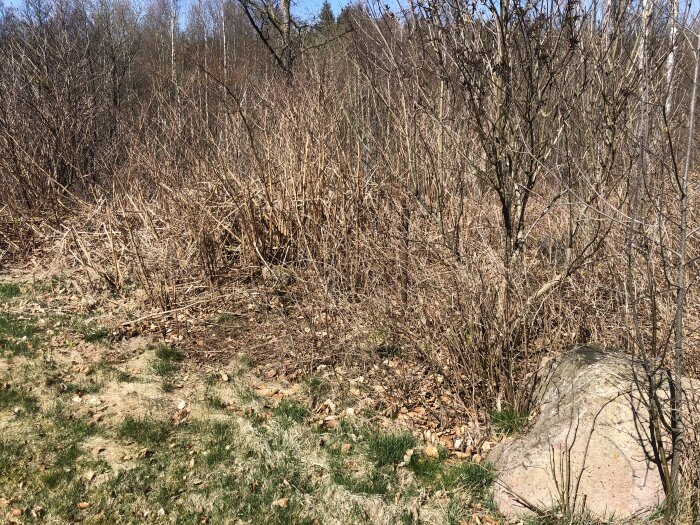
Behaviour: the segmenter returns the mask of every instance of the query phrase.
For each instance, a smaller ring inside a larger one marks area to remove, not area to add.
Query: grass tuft
[[[309,411],[301,404],[295,401],[289,400],[282,400],[277,406],[274,411],[274,415],[277,417],[283,418],[296,423],[301,423],[309,415]]]
[[[492,469],[488,463],[484,464],[479,464],[471,462],[464,462],[453,466],[443,475],[443,483],[446,489],[451,490],[459,489],[468,491],[473,496],[480,499],[485,497],[488,491],[493,484],[495,477]]]
[[[115,369],[116,370],[115,374],[115,378],[117,382],[124,383],[129,383],[138,382],[139,378],[136,376],[126,371]]]
[[[444,459],[442,453],[440,458],[430,458],[422,454],[414,454],[407,466],[419,479],[427,483],[431,483],[439,478],[443,471],[443,463]]]
[[[205,402],[208,407],[212,409],[219,410],[224,410],[229,406],[220,396],[215,393],[210,392],[205,395]]]
[[[0,301],[6,302],[12,299],[21,295],[20,287],[16,284],[10,283],[0,283]]]
[[[2,436],[0,439],[0,472],[4,473],[8,473],[11,468],[17,466],[20,462],[25,445],[19,441],[11,440]]]
[[[314,407],[323,402],[327,398],[328,398],[331,392],[331,386],[328,379],[315,375],[308,375],[304,379],[308,396],[310,397],[313,408]]]
[[[416,444],[415,438],[408,433],[392,434],[377,433],[370,433],[367,437],[368,454],[379,468],[388,465],[394,465],[401,462],[409,449],[415,448]]]
[[[382,344],[377,346],[376,351],[380,356],[385,358],[398,356],[400,353],[400,349],[397,345],[389,344]]]
[[[511,408],[506,408],[500,411],[496,411],[491,414],[491,422],[494,429],[498,432],[508,435],[519,433],[524,427],[527,422],[527,415],[522,413],[515,409]]]
[[[162,344],[154,347],[156,360],[152,364],[153,372],[164,379],[162,387],[165,392],[171,392],[175,389],[175,385],[172,379],[180,368],[180,364],[185,354],[179,349],[170,345]]]
[[[155,354],[158,359],[162,361],[173,362],[179,362],[183,360],[184,354],[181,350],[176,347],[170,345],[162,344],[155,347]]]
[[[63,393],[70,394],[76,394],[80,395],[93,394],[99,392],[103,387],[102,382],[90,381],[83,382],[81,381],[74,382],[67,382],[62,384]]]
[[[83,340],[89,343],[103,342],[109,338],[110,334],[109,330],[103,327],[86,327],[81,328],[81,333]]]
[[[216,421],[208,430],[209,439],[206,443],[206,452],[205,459],[207,466],[212,467],[232,458],[234,453],[237,436],[235,429],[230,425]]]

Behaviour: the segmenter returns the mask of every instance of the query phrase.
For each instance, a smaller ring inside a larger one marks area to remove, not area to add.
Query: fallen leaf
[[[266,386],[262,385],[264,386],[259,387],[256,391],[257,394],[262,397],[270,397],[277,393],[280,390],[276,387],[272,386]]]
[[[280,498],[272,503],[272,506],[275,507],[286,508],[288,505],[288,498]]]
[[[324,412],[328,414],[332,414],[335,413],[336,409],[336,404],[330,399],[326,399],[319,408],[319,412]]]
[[[77,504],[77,508],[81,510],[84,510],[90,507],[90,503],[84,501]]]
[[[439,458],[439,452],[438,448],[433,445],[429,445],[425,447],[424,452],[425,456],[429,458],[435,459]]]
[[[334,429],[338,426],[338,422],[335,417],[331,416],[325,418],[323,422],[323,426],[328,429]]]

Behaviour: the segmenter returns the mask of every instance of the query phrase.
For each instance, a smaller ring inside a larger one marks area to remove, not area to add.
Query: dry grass
[[[356,11],[348,34],[318,48],[302,38],[292,81],[275,73],[232,9],[240,52],[223,68],[220,34],[200,37],[193,28],[175,38],[178,59],[170,64],[162,31],[114,16],[114,32],[95,22],[86,41],[80,22],[43,26],[28,20],[26,33],[7,31],[0,63],[0,169],[9,179],[0,189],[0,262],[68,276],[66,280],[48,283],[47,296],[57,291],[76,297],[71,309],[101,316],[96,327],[84,326],[83,340],[109,338],[98,328],[113,316],[112,337],[148,334],[185,349],[202,370],[210,372],[240,353],[262,372],[294,379],[314,374],[339,391],[348,385],[370,398],[378,414],[411,420],[431,439],[446,444],[472,436],[476,449],[494,410],[506,405],[519,415],[529,410],[531,378],[541,361],[573,343],[594,342],[639,353],[638,334],[649,352],[672,368],[680,236],[677,162],[685,145],[690,84],[684,73],[675,76],[673,114],[665,115],[664,57],[669,45],[662,33],[649,51],[649,76],[643,86],[636,64],[638,5],[626,2],[622,24],[611,36],[584,22],[517,11],[507,50],[529,60],[515,60],[506,83],[485,31],[490,21],[470,19],[461,27],[440,27],[450,16],[407,21]],[[700,339],[698,171],[690,173],[687,261],[686,334],[682,342],[686,375],[700,375]],[[166,396],[178,389],[179,361],[170,359],[145,359]],[[31,353],[35,336],[3,313],[0,320],[16,331],[2,352]],[[32,64],[43,64],[52,96],[23,90],[38,78]],[[636,133],[648,110],[651,141],[643,148]],[[691,53],[685,42],[677,50],[679,69],[690,70]],[[90,41],[97,46],[84,61],[83,50]],[[13,288],[0,288],[0,299],[14,295]],[[93,16],[76,8],[75,21]],[[107,34],[129,35],[116,43]],[[311,398],[312,409],[326,400]]]
[[[10,368],[0,367],[0,515],[6,520],[98,523],[135,520],[162,523],[197,520],[212,523],[400,523],[458,523],[469,514],[483,514],[480,504],[487,499],[491,480],[486,466],[423,457],[421,443],[404,431],[398,435],[381,427],[360,408],[352,416],[337,414],[338,427],[328,428],[301,389],[291,389],[281,400],[250,392],[256,382],[237,360],[221,366],[217,374],[181,369],[169,371],[183,382],[171,392],[162,392],[148,360],[139,360],[134,352],[171,360],[173,349],[163,346],[133,348],[128,344],[84,342],[76,324],[65,323],[76,314],[65,314],[63,326],[52,331],[53,339],[36,345],[35,357],[2,356],[0,363],[8,362]],[[21,295],[4,304],[12,311],[45,306]],[[42,315],[33,322],[54,319],[61,301],[54,301],[50,316]],[[411,461],[403,459],[410,448]]]

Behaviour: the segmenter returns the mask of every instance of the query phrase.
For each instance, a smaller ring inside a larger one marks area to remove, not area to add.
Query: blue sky
[[[293,9],[296,16],[307,19],[314,18],[320,11],[324,0],[292,0]],[[345,5],[353,2],[353,0],[329,0],[334,13],[337,16]],[[21,4],[23,0],[0,0],[0,5],[3,4],[6,6],[16,6]],[[189,5],[190,0],[181,0],[181,6],[185,7]],[[395,0],[389,0],[387,3],[394,6]],[[182,11],[187,13],[187,8]]]
[[[318,14],[324,1],[322,0],[293,0],[293,6],[298,16],[305,18],[310,18]],[[349,0],[329,0],[334,13],[337,17],[343,7],[351,1]]]
[[[319,13],[324,0],[292,0],[293,11],[296,16],[307,20],[311,19]],[[334,13],[337,16],[345,5],[356,2],[353,0],[329,0]],[[681,6],[687,5],[687,2],[690,1],[691,13],[697,13],[700,6],[700,0],[681,0],[680,1]],[[21,4],[23,0],[0,0],[0,5],[11,6]],[[382,3],[394,8],[401,4],[401,0],[383,0]],[[180,5],[186,8],[192,0],[180,0]],[[182,12],[188,12],[184,8]]]

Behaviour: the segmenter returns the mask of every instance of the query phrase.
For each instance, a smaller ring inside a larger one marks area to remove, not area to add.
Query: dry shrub
[[[322,319],[331,344],[323,347],[330,361],[363,361],[352,350],[391,344],[442,376],[466,408],[490,409],[499,400],[522,408],[528,403],[524,379],[545,356],[575,342],[593,341],[634,351],[626,287],[630,165],[639,147],[629,130],[636,126],[639,76],[631,72],[631,53],[606,56],[598,35],[575,40],[566,26],[550,26],[573,40],[542,38],[538,50],[551,44],[551,55],[561,59],[557,90],[531,117],[554,153],[538,159],[538,183],[529,190],[521,242],[506,230],[502,194],[521,184],[519,177],[498,186],[492,171],[489,143],[525,165],[534,152],[508,150],[497,136],[481,137],[477,110],[469,105],[463,64],[439,57],[465,57],[485,68],[489,45],[470,55],[470,43],[447,31],[441,53],[421,38],[433,38],[439,26],[404,25],[385,17],[358,16],[354,33],[298,57],[294,82],[263,66],[248,78],[225,82],[214,56],[205,66],[196,58],[207,52],[182,36],[182,47],[189,46],[181,64],[162,63],[149,47],[138,62],[124,64],[136,80],[119,94],[126,108],[99,105],[101,120],[117,118],[118,148],[82,133],[77,152],[66,143],[34,133],[27,141],[37,147],[1,161],[14,178],[2,191],[2,251],[20,254],[40,236],[55,242],[52,253],[83,269],[91,281],[105,283],[117,295],[144,288],[152,305],[166,311],[196,302],[199,296],[225,297],[229,287],[242,283],[265,288],[265,276],[283,272],[293,278],[293,300],[309,319]],[[633,246],[649,263],[632,265],[632,283],[640,292],[640,325],[648,335],[658,323],[666,326],[665,341],[670,341],[674,291],[668,269],[675,264],[673,223],[678,211],[674,193],[656,191],[671,180],[662,141],[652,166]],[[101,171],[93,173],[85,162],[71,164],[73,184],[53,180],[44,167],[52,143],[65,158],[98,148]],[[697,292],[691,287],[687,302],[690,334],[686,345],[689,368],[697,374]],[[533,102],[527,80],[535,67],[514,71],[514,97],[525,106]],[[106,96],[96,87],[61,116],[68,123],[83,119],[89,99]],[[10,151],[8,139],[33,126],[29,109],[3,134],[2,151]],[[603,85],[583,81],[607,60],[620,61]],[[697,272],[697,233],[689,239],[689,274]],[[526,119],[514,110],[511,121],[519,133],[526,129]],[[687,86],[678,81],[677,107],[687,102]],[[661,101],[663,75],[657,71],[652,92]],[[61,56],[69,62],[74,51],[69,33]],[[656,203],[663,202],[667,215],[661,227],[657,221]],[[680,114],[673,123],[676,141],[685,129]],[[179,68],[176,90],[169,84],[170,66]],[[17,94],[14,76],[2,93]],[[45,206],[26,206],[25,194]],[[516,33],[513,45],[532,43]],[[89,77],[90,69],[80,66],[74,74]],[[690,231],[698,229],[697,211],[691,218]],[[489,91],[487,77],[476,88]],[[544,34],[541,26],[532,26],[532,34]],[[37,217],[47,228],[32,226]],[[647,284],[662,283],[652,292]]]

